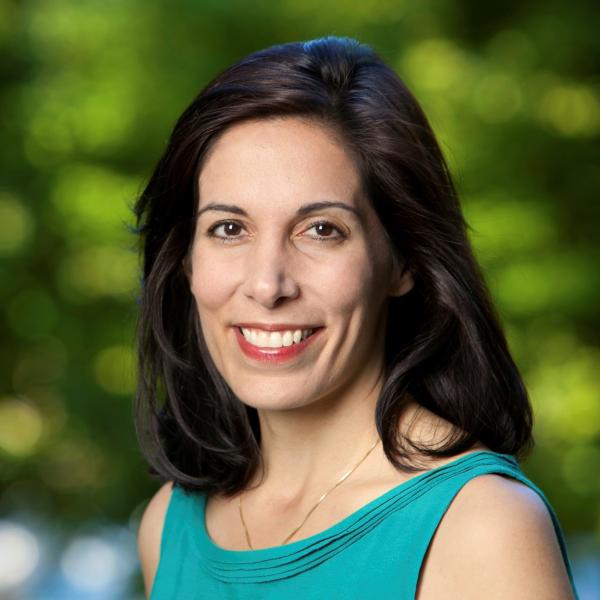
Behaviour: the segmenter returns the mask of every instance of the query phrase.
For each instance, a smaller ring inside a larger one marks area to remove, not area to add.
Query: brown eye
[[[331,223],[326,221],[317,221],[319,222],[312,223],[308,230],[315,229],[318,235],[313,237],[319,240],[324,241],[332,241],[336,240],[343,239],[345,236],[341,230],[337,227]],[[338,235],[331,235],[332,232],[337,232]]]
[[[232,241],[238,239],[239,235],[236,235],[243,227],[238,223],[234,221],[224,221],[214,225],[208,229],[207,233],[210,237],[214,237],[224,242]],[[222,227],[224,235],[216,234],[217,230],[221,229]]]
[[[235,235],[236,231],[241,228],[238,224],[234,223],[227,223],[223,225],[224,227],[224,231],[225,233]]]
[[[331,225],[324,223],[319,223],[319,224],[315,226],[317,231],[320,235],[324,235],[325,237],[329,237],[329,234],[334,231],[334,229]]]

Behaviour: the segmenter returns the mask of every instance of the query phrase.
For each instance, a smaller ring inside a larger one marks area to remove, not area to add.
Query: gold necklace
[[[301,528],[312,513],[325,498],[328,494],[345,480],[367,457],[375,447],[380,440],[379,438],[378,438],[361,460],[356,463],[354,467],[344,474],[341,478],[331,489],[321,496],[317,503],[312,507],[303,520],[283,541],[280,545],[283,545]],[[243,516],[242,505],[242,494],[240,494],[239,501],[239,510],[240,516],[245,532],[246,540],[250,549],[254,549],[251,543],[248,529]]]

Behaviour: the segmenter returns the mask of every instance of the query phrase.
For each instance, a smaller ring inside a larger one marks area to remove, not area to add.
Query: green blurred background
[[[441,142],[457,184],[476,249],[505,324],[513,352],[529,386],[536,417],[536,450],[522,468],[549,497],[567,534],[581,597],[599,598],[600,468],[599,202],[600,169],[594,155],[600,130],[599,23],[593,2],[440,0],[299,1],[255,2],[216,0],[193,1],[1,0],[0,5],[0,161],[0,335],[0,598],[142,598],[135,552],[135,531],[144,505],[159,485],[149,479],[135,440],[131,416],[134,387],[133,339],[139,279],[131,207],[160,155],[177,117],[211,77],[247,53],[273,44],[331,34],[351,36],[372,45],[403,78],[421,102]]]

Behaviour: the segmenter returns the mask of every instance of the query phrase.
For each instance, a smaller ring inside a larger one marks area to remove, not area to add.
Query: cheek
[[[378,292],[372,262],[365,252],[356,252],[330,264],[326,273],[322,273],[320,280],[327,283],[322,289],[327,289],[332,305],[342,312],[349,312],[361,305],[371,305],[374,292]]]
[[[198,255],[194,255],[192,261],[191,291],[196,300],[199,309],[205,309],[209,310],[219,308],[225,301],[229,297],[234,286],[234,282],[230,270],[224,268],[215,261],[201,259]]]

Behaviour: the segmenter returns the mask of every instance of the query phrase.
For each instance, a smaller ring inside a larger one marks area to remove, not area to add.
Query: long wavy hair
[[[468,228],[445,160],[423,110],[397,74],[367,45],[350,38],[329,36],[313,40],[276,45],[250,54],[212,79],[177,120],[164,152],[134,207],[143,268],[137,337],[138,387],[133,410],[137,436],[152,477],[177,483],[185,489],[230,494],[243,490],[261,464],[258,412],[240,401],[216,368],[204,340],[184,266],[195,235],[199,177],[206,154],[226,128],[245,120],[294,116],[316,122],[335,134],[355,161],[365,193],[383,225],[395,255],[401,256],[413,274],[414,286],[405,296],[389,298],[385,350],[385,380],[375,408],[376,425],[387,457],[398,470],[418,471],[410,456],[448,457],[463,452],[479,440],[493,450],[524,458],[533,447],[533,415],[526,388],[509,351],[503,329],[468,238]],[[456,426],[441,446],[420,445],[399,431],[399,419],[410,398]]]

